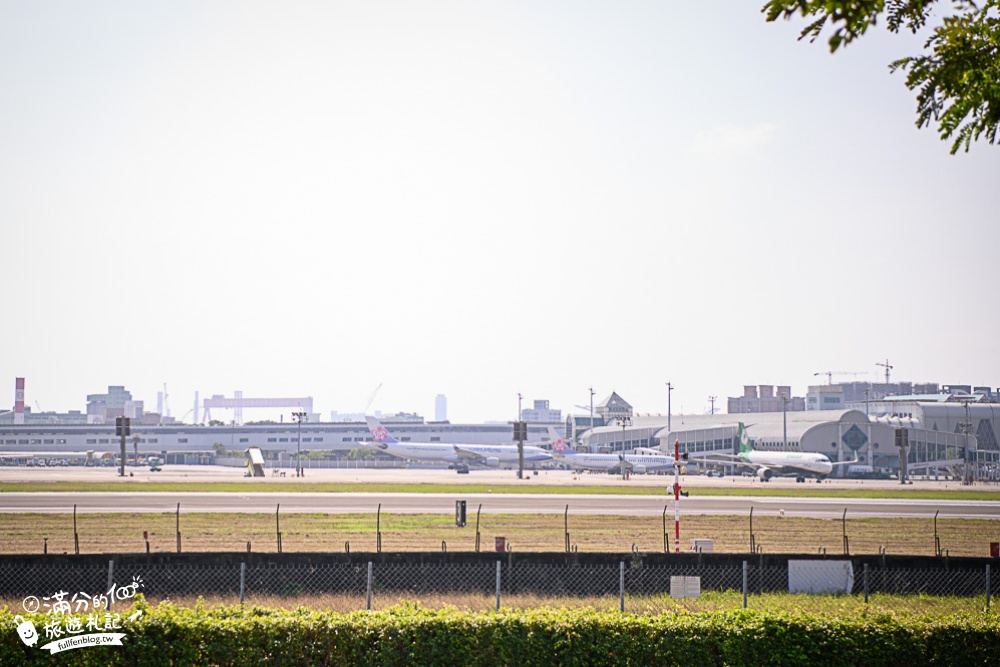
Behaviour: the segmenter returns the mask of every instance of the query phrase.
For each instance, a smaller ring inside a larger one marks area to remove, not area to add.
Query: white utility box
[[[709,538],[695,538],[691,540],[691,552],[699,552],[708,553],[713,551],[713,539]]]
[[[670,596],[676,598],[696,598],[700,597],[700,576],[670,576]]]

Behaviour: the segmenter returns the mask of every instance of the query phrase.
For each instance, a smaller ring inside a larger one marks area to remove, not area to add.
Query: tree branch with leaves
[[[799,38],[815,41],[828,26],[832,32],[827,41],[832,53],[862,36],[884,16],[889,31],[895,33],[905,29],[915,34],[926,26],[933,10],[947,7],[950,11],[932,31],[924,46],[924,53],[895,60],[889,65],[890,71],[902,70],[907,72],[906,87],[917,92],[917,127],[928,127],[936,123],[941,140],[952,140],[951,154],[962,148],[968,153],[971,142],[983,139],[994,145],[1000,125],[1000,0],[984,0],[979,3],[967,0],[771,0],[761,9],[769,22],[800,16],[811,22],[802,30]]]

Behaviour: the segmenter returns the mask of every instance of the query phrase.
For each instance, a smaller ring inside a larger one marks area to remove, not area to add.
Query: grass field
[[[251,482],[167,482],[123,481],[105,482],[50,481],[0,482],[0,492],[64,492],[68,493],[120,491],[125,492],[224,492],[285,493],[289,492],[332,493],[431,493],[452,494],[459,493],[597,495],[666,495],[666,486],[672,484],[672,478],[663,477],[663,487],[647,486],[611,486],[589,485],[585,486],[526,484],[432,483],[334,483],[295,481],[270,481],[264,485]],[[997,501],[1000,508],[1000,493],[995,489],[978,488],[958,489],[914,489],[909,487],[847,488],[825,485],[768,486],[763,484],[737,487],[699,486],[694,482],[683,487],[694,496],[803,497],[878,498],[901,498],[938,500]]]
[[[283,552],[343,552],[374,552],[376,548],[376,518],[374,514],[246,514],[184,513],[179,516],[183,552],[247,551],[276,552],[279,521]],[[147,550],[142,531],[148,531],[151,552],[176,552],[176,514],[121,513],[77,515],[76,524],[80,553],[140,553]],[[583,552],[661,552],[665,549],[662,517],[615,517],[582,515],[568,517],[571,546]],[[465,528],[457,528],[449,515],[382,514],[380,526],[383,551],[475,551],[476,530],[474,517]],[[760,516],[753,520],[755,542],[764,553],[843,553],[843,523],[839,520]],[[850,554],[886,554],[935,555],[934,526],[930,519],[860,519],[846,521]],[[13,513],[1,515],[0,554],[75,553],[73,514]],[[495,536],[503,536],[515,551],[563,551],[565,547],[564,517],[559,515],[485,515],[480,523],[481,551],[493,550]],[[691,516],[681,521],[681,550],[688,550],[691,538],[713,538],[716,552],[746,553],[750,551],[750,528],[747,516]],[[990,541],[1000,541],[1000,522],[985,520],[939,520],[937,527],[942,551],[954,556],[988,556]],[[673,521],[669,517],[666,528],[673,551]]]

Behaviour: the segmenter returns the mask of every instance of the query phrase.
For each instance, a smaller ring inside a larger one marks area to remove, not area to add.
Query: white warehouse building
[[[619,451],[647,446],[673,455],[676,440],[680,454],[688,453],[691,458],[702,458],[716,454],[734,454],[738,452],[737,434],[740,422],[745,425],[747,434],[755,449],[778,451],[821,452],[833,462],[858,460],[858,464],[896,474],[900,466],[900,444],[905,444],[908,474],[932,474],[939,472],[955,476],[963,474],[968,449],[971,474],[977,478],[995,479],[1000,471],[1000,452],[994,436],[1000,417],[1000,405],[970,406],[974,424],[968,434],[956,426],[965,412],[965,406],[951,403],[949,407],[920,405],[910,402],[907,415],[865,414],[864,409],[821,410],[741,414],[653,416],[633,416],[623,427],[621,422],[595,428],[581,435],[581,447],[594,451]],[[840,466],[832,473],[837,477],[847,474],[846,466]],[[925,423],[930,414],[934,425]]]

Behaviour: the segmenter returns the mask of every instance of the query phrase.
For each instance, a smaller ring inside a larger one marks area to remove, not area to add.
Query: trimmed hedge
[[[52,655],[38,647],[52,640],[41,636],[36,647],[26,647],[18,636],[13,612],[0,609],[0,665],[48,665],[73,666],[122,665],[152,667],[283,665],[446,667],[509,665],[515,666],[666,665],[819,667],[824,666],[961,666],[994,664],[1000,653],[1000,622],[995,615],[903,620],[886,615],[847,618],[747,611],[647,616],[576,610],[503,611],[491,614],[425,610],[410,602],[383,612],[332,613],[301,608],[293,611],[255,608],[189,609],[162,604],[154,608],[137,601],[144,614],[122,630],[126,635],[123,646],[78,648]],[[40,633],[49,617],[21,614],[34,622]]]

